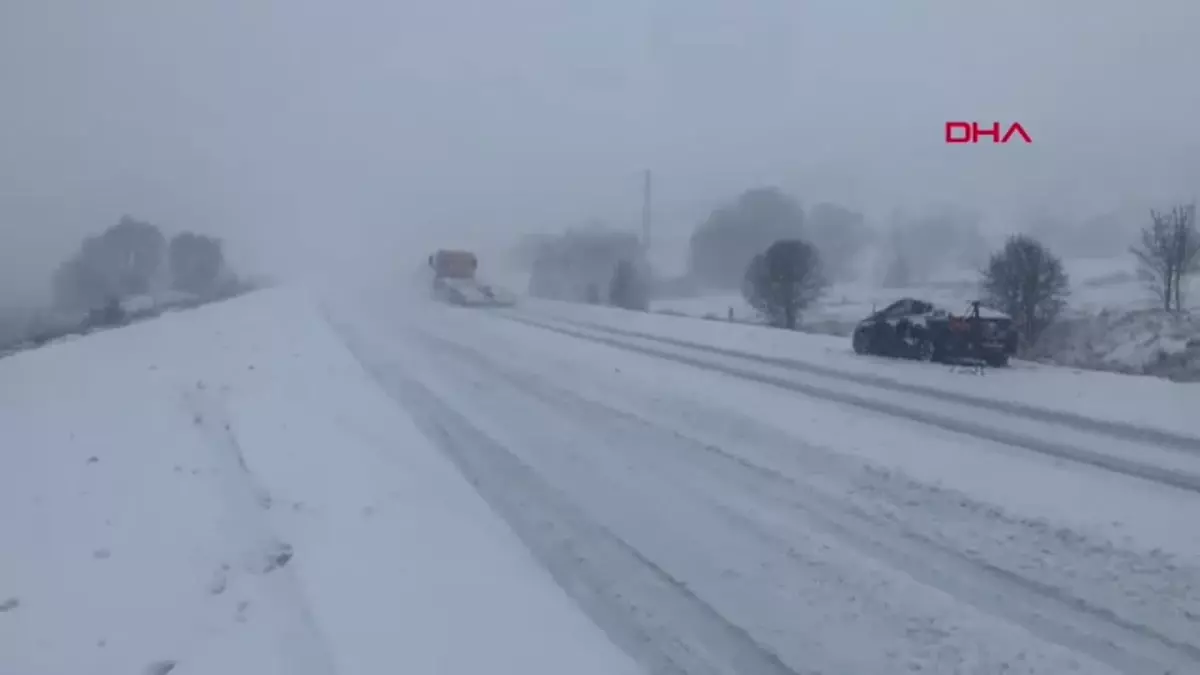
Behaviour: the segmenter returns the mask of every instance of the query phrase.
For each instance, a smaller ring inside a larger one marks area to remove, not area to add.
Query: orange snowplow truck
[[[478,264],[475,254],[467,251],[453,250],[440,250],[429,257],[429,265],[434,270],[435,280],[450,278],[455,279],[474,279]]]

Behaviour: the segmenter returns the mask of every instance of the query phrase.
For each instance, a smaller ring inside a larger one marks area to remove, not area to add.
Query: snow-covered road
[[[381,673],[536,675],[631,675],[640,669],[580,611],[447,458],[425,438],[408,414],[375,384],[304,293],[281,288],[33,350],[0,361],[0,675],[373,675]]]
[[[1200,671],[1200,541],[1193,516],[1200,511],[1200,462],[1183,428],[1128,423],[1113,432],[1112,417],[1095,408],[1094,425],[1080,408],[1040,415],[1017,406],[1011,381],[991,411],[977,401],[953,401],[874,383],[563,323],[582,318],[527,310],[487,312],[435,306],[400,314],[375,307],[334,317],[354,352],[395,398],[411,411],[570,594],[612,638],[654,672],[723,673],[1179,673]]]
[[[390,286],[376,295],[317,298],[298,289],[276,289],[15,355],[0,366],[0,674],[112,673],[354,675],[393,670],[418,673],[693,673],[717,675],[951,673],[1179,674],[1200,672],[1200,421],[1196,388],[1137,378],[1021,366],[976,377],[926,365],[858,358],[824,337],[535,301],[513,309],[462,309],[399,296]]]
[[[1200,492],[1200,439],[1156,429],[1056,411],[964,393],[914,385],[877,376],[849,373],[806,362],[777,359],[649,334],[584,323],[533,319],[516,315],[510,319],[561,334],[718,372],[892,416],[1055,457],[1070,460],[1194,492]],[[981,383],[975,390],[987,390]]]

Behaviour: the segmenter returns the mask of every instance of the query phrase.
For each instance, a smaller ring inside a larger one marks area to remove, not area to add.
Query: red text
[[[981,127],[979,123],[973,122],[950,121],[945,123],[945,134],[946,142],[952,144],[979,143],[981,137],[990,138],[992,143],[1008,143],[1014,136],[1018,136],[1027,144],[1033,143],[1031,137],[1024,129],[1020,123],[1012,123],[1002,135],[1002,124],[998,122],[991,123],[990,127]]]

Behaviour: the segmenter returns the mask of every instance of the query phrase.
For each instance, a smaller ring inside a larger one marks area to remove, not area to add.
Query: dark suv
[[[851,340],[856,353],[941,362],[963,359],[977,359],[993,366],[1004,366],[1017,349],[1018,336],[1010,316],[981,306],[978,301],[972,302],[963,314],[957,315],[921,300],[904,298],[870,315],[856,326]]]

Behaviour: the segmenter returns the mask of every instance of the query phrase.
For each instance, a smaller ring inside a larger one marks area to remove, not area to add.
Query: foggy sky
[[[1011,214],[1032,207],[1085,215],[1116,207],[1192,198],[1200,191],[1200,41],[1198,0],[860,0],[214,0],[0,0],[0,297],[42,293],[52,268],[89,234],[130,213],[173,232],[184,228],[219,234],[247,266],[270,268],[326,263],[328,267],[424,258],[429,247],[501,240],[521,231],[554,229],[596,217],[621,225],[637,223],[641,169],[654,168],[661,227],[688,228],[713,204],[755,184],[780,184],[808,202],[834,199],[873,213],[938,200],[976,205],[1002,227]],[[1022,123],[1035,140],[1032,146],[945,146],[942,125],[952,119]]]

